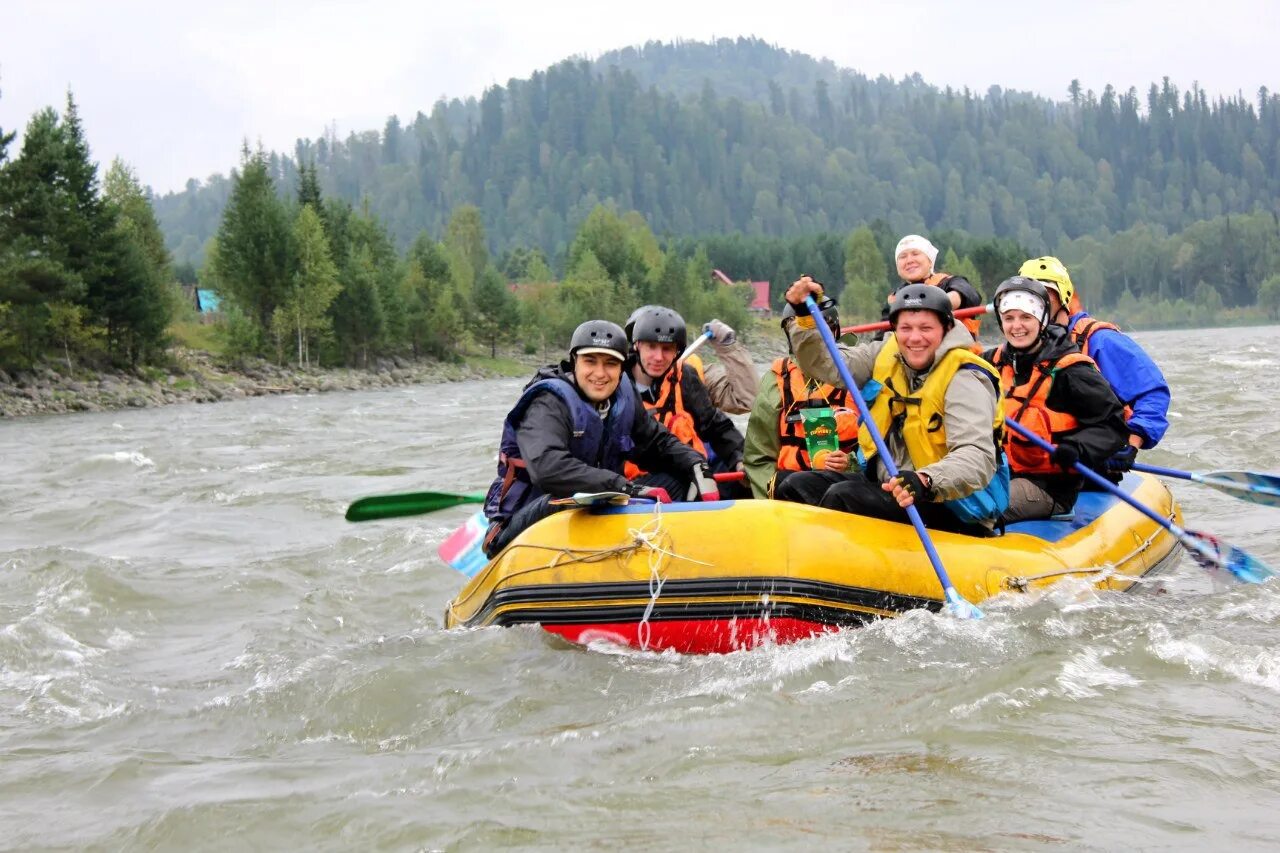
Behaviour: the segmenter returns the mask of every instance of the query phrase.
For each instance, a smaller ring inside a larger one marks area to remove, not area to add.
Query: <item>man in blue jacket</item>
[[[1149,449],[1157,445],[1168,428],[1168,411],[1171,399],[1168,385],[1161,370],[1140,346],[1111,323],[1094,318],[1084,311],[1075,293],[1075,288],[1064,265],[1056,257],[1047,256],[1028,260],[1022,265],[1018,274],[1044,282],[1050,299],[1050,321],[1066,327],[1072,338],[1084,354],[1092,358],[1119,398],[1127,406],[1128,446],[1109,461],[1108,468],[1117,474],[1130,469],[1136,458],[1138,449]]]

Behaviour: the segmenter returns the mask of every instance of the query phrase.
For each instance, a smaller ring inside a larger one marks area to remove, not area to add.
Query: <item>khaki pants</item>
[[[1007,524],[1018,521],[1045,518],[1068,511],[1071,507],[1055,501],[1053,497],[1038,484],[1028,478],[1013,478],[1010,484],[1010,495],[1009,506],[1002,516],[1003,522]]]

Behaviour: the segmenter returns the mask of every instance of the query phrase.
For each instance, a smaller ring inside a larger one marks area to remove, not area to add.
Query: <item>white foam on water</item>
[[[1223,365],[1234,368],[1249,369],[1264,367],[1273,367],[1280,363],[1273,358],[1246,358],[1237,356],[1221,355],[1210,355],[1210,363]]]
[[[1280,653],[1273,649],[1235,643],[1205,634],[1194,634],[1184,638],[1174,638],[1165,625],[1157,625],[1152,628],[1151,652],[1163,661],[1184,666],[1192,673],[1201,677],[1220,676],[1262,688],[1280,694]]]
[[[1033,707],[1043,700],[1051,696],[1053,691],[1046,687],[1037,687],[1033,688],[1019,687],[1007,692],[999,691],[984,696],[972,702],[958,705],[951,709],[951,714],[960,718],[974,716],[989,707],[1008,710],[1022,710]]]
[[[92,462],[104,461],[128,463],[140,468],[154,468],[156,463],[142,453],[135,451],[117,451],[113,453],[94,454],[86,460]]]
[[[1061,671],[1055,680],[1065,697],[1073,699],[1095,698],[1102,695],[1103,690],[1111,690],[1137,685],[1140,681],[1122,670],[1111,667],[1103,663],[1103,658],[1115,652],[1113,648],[1101,647],[1086,647],[1073,654],[1063,665]]]

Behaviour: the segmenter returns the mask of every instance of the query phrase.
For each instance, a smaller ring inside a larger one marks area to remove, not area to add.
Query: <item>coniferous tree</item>
[[[241,173],[233,176],[233,189],[217,235],[217,252],[212,264],[215,286],[222,296],[236,306],[264,332],[269,328],[276,308],[282,305],[291,282],[289,228],[285,207],[276,194],[274,183],[269,175],[267,158],[261,150],[251,154],[246,145],[242,150]]]
[[[884,297],[883,285],[886,275],[886,265],[876,244],[874,235],[869,227],[864,226],[855,230],[850,234],[845,247],[844,277],[845,287],[841,296],[841,314],[849,319],[867,319],[878,318]]]
[[[273,320],[277,326],[282,322],[292,332],[296,342],[298,364],[310,366],[310,342],[313,336],[329,328],[328,308],[342,288],[338,278],[338,271],[330,256],[328,243],[318,214],[313,206],[305,205],[300,210],[293,228],[293,244],[296,255],[292,284],[282,305],[277,308]]]

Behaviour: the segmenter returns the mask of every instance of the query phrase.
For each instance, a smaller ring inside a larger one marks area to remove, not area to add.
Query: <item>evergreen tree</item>
[[[276,194],[274,183],[269,175],[267,159],[262,151],[251,154],[246,146],[242,151],[241,173],[233,176],[233,188],[217,236],[217,252],[212,265],[215,287],[223,298],[238,307],[264,331],[269,328],[275,310],[286,299],[291,281],[289,235],[289,226],[285,207]]]
[[[512,339],[517,331],[519,321],[518,304],[501,275],[490,266],[479,278],[474,295],[476,336],[480,342],[488,344],[491,357],[496,357],[496,348],[499,340]]]
[[[36,113],[28,124],[18,157],[0,168],[0,303],[10,306],[5,313],[3,334],[11,350],[8,359],[29,363],[39,355],[48,339],[49,304],[56,303],[81,303],[87,290],[81,268],[70,255],[66,242],[73,231],[86,228],[66,181],[63,134],[55,112],[48,107]]]
[[[329,328],[330,322],[327,311],[342,288],[338,278],[338,271],[330,256],[328,244],[319,216],[313,206],[305,205],[300,210],[293,228],[293,241],[296,257],[292,286],[284,302],[276,311],[277,318],[282,316],[296,339],[298,364],[310,366],[310,341],[312,336]]]
[[[845,288],[841,297],[841,314],[850,319],[866,320],[879,317],[884,297],[884,283],[887,274],[886,265],[876,244],[875,236],[869,227],[863,226],[851,232],[846,242],[844,268]]]
[[[372,249],[365,245],[355,250],[344,272],[341,290],[329,307],[335,334],[344,359],[349,363],[367,367],[371,351],[376,347],[384,328],[384,313],[378,290],[378,273]]]

